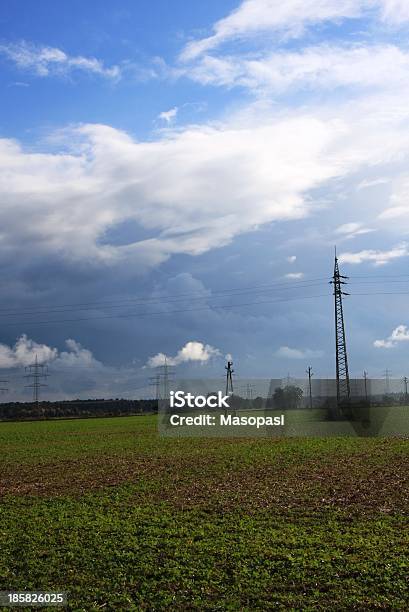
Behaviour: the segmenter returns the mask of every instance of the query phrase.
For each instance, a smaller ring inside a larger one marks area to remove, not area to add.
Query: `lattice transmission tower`
[[[38,406],[39,402],[39,396],[40,388],[48,386],[41,381],[45,379],[49,376],[47,366],[43,364],[39,364],[37,355],[36,354],[34,364],[27,366],[25,369],[27,373],[25,377],[30,380],[32,378],[32,383],[26,386],[33,389],[33,400]]]
[[[346,345],[345,328],[343,310],[343,295],[350,295],[343,291],[343,285],[347,285],[346,281],[348,277],[340,274],[337,255],[335,250],[335,257],[333,278],[330,282],[334,288],[335,324],[336,358],[336,373],[337,401],[338,405],[347,404],[350,400],[350,383],[348,365],[347,349]]]

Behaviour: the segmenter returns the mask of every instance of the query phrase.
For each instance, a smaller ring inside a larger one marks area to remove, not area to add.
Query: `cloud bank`
[[[91,366],[98,367],[103,365],[94,358],[91,351],[82,347],[81,344],[72,339],[66,339],[66,345],[68,350],[59,352],[57,348],[50,347],[45,344],[38,343],[23,334],[16,340],[15,345],[11,346],[1,343],[0,346],[0,368],[5,369],[24,367],[33,364],[36,356],[39,364],[47,364],[52,362],[57,365],[70,366],[68,365],[83,366]]]
[[[238,235],[255,230],[265,224],[302,218],[314,211],[314,203],[308,194],[334,179],[346,178],[359,170],[400,159],[409,152],[409,133],[404,128],[409,115],[403,91],[398,99],[394,99],[387,114],[379,110],[379,100],[365,100],[351,110],[348,106],[277,114],[268,109],[254,117],[252,113],[239,113],[218,125],[187,126],[183,129],[168,131],[155,141],[137,141],[124,132],[105,125],[84,125],[62,131],[55,142],[56,151],[39,153],[24,149],[18,142],[0,138],[0,196],[2,203],[0,214],[0,254],[11,257],[19,245],[35,246],[36,252],[75,261],[107,265],[133,261],[141,270],[158,265],[174,254],[197,255],[228,244]],[[104,239],[108,230],[131,221],[139,231],[125,244],[116,244]]]

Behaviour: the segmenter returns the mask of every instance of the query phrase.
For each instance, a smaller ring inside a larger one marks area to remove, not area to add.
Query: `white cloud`
[[[62,131],[60,147],[53,141],[54,152],[43,153],[24,150],[16,141],[0,138],[0,254],[11,256],[18,251],[21,257],[20,245],[35,246],[36,252],[57,255],[66,259],[109,264],[125,261],[134,261],[141,268],[157,265],[176,253],[195,255],[227,244],[237,235],[254,230],[263,224],[306,217],[314,206],[308,192],[324,185],[328,180],[345,178],[356,171],[401,159],[409,153],[409,135],[403,127],[409,115],[408,94],[401,90],[398,96],[391,98],[368,98],[352,105],[276,114],[271,110],[241,112],[216,125],[189,126],[179,130],[168,130],[155,141],[136,141],[125,133],[105,125],[85,125]],[[100,241],[108,229],[131,220],[147,235],[125,245],[107,244]],[[388,113],[381,111],[387,105]]]
[[[395,259],[408,256],[409,252],[406,243],[403,243],[387,251],[375,250],[364,250],[355,253],[349,252],[342,253],[339,257],[339,263],[360,264],[366,262],[373,262],[375,266],[384,265]]]
[[[0,139],[0,194],[2,202],[0,248],[9,251],[22,242],[35,242],[37,251],[53,251],[69,258],[110,262],[132,257],[155,266],[173,253],[197,254],[228,243],[235,236],[268,222],[301,218],[309,212],[302,193],[347,170],[338,161],[331,163],[327,148],[338,130],[337,125],[302,116],[240,128],[232,126],[191,128],[164,137],[158,142],[137,142],[118,130],[103,125],[88,125],[66,133],[77,153],[44,154],[24,152],[15,141]],[[99,244],[98,239],[109,227],[132,218],[154,236],[122,247]]]
[[[365,228],[361,223],[352,222],[341,225],[334,232],[339,235],[344,239],[351,239],[356,237],[362,235],[374,232],[376,230],[369,228]]]
[[[403,325],[399,325],[394,329],[389,337],[385,340],[376,340],[373,345],[377,348],[393,348],[397,346],[401,342],[405,342],[409,341],[409,330],[407,326]]]
[[[282,346],[275,352],[275,356],[286,359],[300,359],[315,358],[319,358],[323,356],[323,352],[318,350],[304,349],[291,348],[287,346]]]
[[[409,215],[409,177],[405,175],[399,178],[393,189],[390,199],[390,205],[388,208],[381,212],[378,218],[383,221],[392,220],[398,218],[404,217]]]
[[[287,257],[287,261],[290,263],[295,263],[295,262],[297,258],[296,254],[291,256]]]
[[[55,359],[58,353],[57,349],[49,347],[43,344],[39,344],[28,338],[24,333],[12,347],[4,344],[0,344],[0,368],[5,368],[24,367],[33,363],[36,355],[40,364]]]
[[[273,32],[285,37],[298,37],[304,33],[306,27],[327,22],[338,22],[345,19],[354,19],[366,15],[395,26],[399,27],[409,19],[409,8],[407,0],[308,0],[287,0],[283,2],[279,0],[244,0],[236,9],[213,25],[213,33],[208,37],[191,41],[184,48],[180,58],[185,61],[191,60],[196,58],[228,41],[255,37],[261,33]]]
[[[39,364],[43,364],[52,362],[56,364],[86,366],[101,366],[102,364],[95,359],[90,351],[82,347],[79,343],[72,339],[66,340],[68,351],[59,352],[57,348],[38,343],[23,334],[17,340],[13,347],[5,344],[0,344],[0,368],[7,368],[24,367],[33,364],[36,356]]]
[[[170,110],[161,112],[158,116],[158,119],[165,121],[167,124],[171,124],[175,119],[177,115],[178,111],[178,107],[175,107],[171,109]]]
[[[56,359],[56,363],[63,366],[75,366],[80,367],[80,366],[97,368],[104,367],[102,363],[95,359],[92,352],[88,349],[84,348],[81,344],[73,339],[67,339],[66,341],[67,351],[61,351]]]
[[[361,224],[360,223],[350,222],[352,223],[347,223],[340,226],[336,229],[336,233],[339,234],[348,234],[353,233],[357,231],[361,228]]]
[[[381,177],[377,179],[365,179],[358,184],[357,187],[358,192],[359,190],[378,186],[384,184],[386,184],[390,182],[390,178],[385,177]]]
[[[147,365],[149,367],[157,367],[165,364],[166,363],[171,366],[179,365],[188,362],[194,362],[205,363],[209,361],[212,357],[216,357],[221,355],[219,350],[207,344],[206,345],[201,342],[195,341],[188,341],[178,352],[175,356],[168,356],[163,353],[159,353],[148,360]]]
[[[336,87],[353,87],[359,90],[366,88],[384,88],[388,86],[395,88],[405,85],[409,76],[409,53],[393,45],[351,46],[331,46],[327,44],[305,48],[300,51],[264,53],[258,57],[251,56],[231,55],[217,57],[206,55],[197,62],[180,69],[191,78],[203,84],[210,84],[230,87],[239,85],[252,89],[267,89],[279,94],[292,90],[332,90]]]
[[[285,274],[285,278],[292,279],[300,279],[304,277],[304,273],[300,272],[295,272],[293,273],[289,273]]]
[[[401,217],[407,216],[409,213],[409,206],[396,206],[386,209],[381,213],[380,214],[378,218],[381,220],[388,220],[395,219]]]
[[[212,35],[206,38],[189,42],[184,49],[181,55],[182,60],[190,60],[212,49],[229,40],[254,36],[260,32],[277,31],[292,36],[299,36],[307,25],[345,17],[358,17],[361,12],[362,1],[356,0],[308,0],[287,0],[283,2],[279,0],[245,0],[232,13],[214,24]]]
[[[60,49],[52,47],[41,46],[21,41],[22,42],[5,44],[0,45],[0,54],[2,54],[15,63],[18,68],[29,71],[38,76],[44,77],[52,75],[64,75],[74,71],[80,71],[94,74],[111,79],[117,79],[120,75],[120,68],[117,66],[107,67],[99,60],[93,57],[89,58],[81,56],[70,56]]]
[[[409,20],[409,4],[407,0],[380,0],[381,8],[381,16],[384,21],[388,23],[393,25],[400,26],[405,22]]]

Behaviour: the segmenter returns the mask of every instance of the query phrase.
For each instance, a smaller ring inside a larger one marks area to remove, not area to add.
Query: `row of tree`
[[[79,400],[65,401],[30,403],[13,402],[0,404],[0,420],[31,420],[55,418],[79,418],[111,416],[123,416],[141,414],[147,414],[157,412],[157,400],[97,399],[95,400]]]

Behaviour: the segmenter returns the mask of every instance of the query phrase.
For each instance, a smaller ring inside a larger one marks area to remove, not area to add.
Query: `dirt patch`
[[[137,482],[143,479],[149,473],[157,473],[160,461],[131,458],[105,457],[82,458],[77,460],[65,460],[59,462],[12,468],[3,471],[0,477],[0,495],[45,495],[49,496],[85,493],[95,489],[119,485],[128,482]]]
[[[132,503],[166,502],[181,510],[196,507],[229,511],[239,508],[250,512],[259,509],[332,508],[367,514],[378,512],[389,514],[408,511],[409,499],[407,476],[409,469],[409,458],[404,455],[393,455],[385,462],[385,456],[370,453],[341,457],[336,455],[309,459],[296,463],[258,461],[254,464],[244,466],[238,461],[233,463],[209,456],[202,462],[195,456],[158,458],[127,456],[103,456],[25,467],[14,466],[4,470],[0,478],[0,495],[75,496],[109,489],[126,483],[137,485],[132,494]]]

